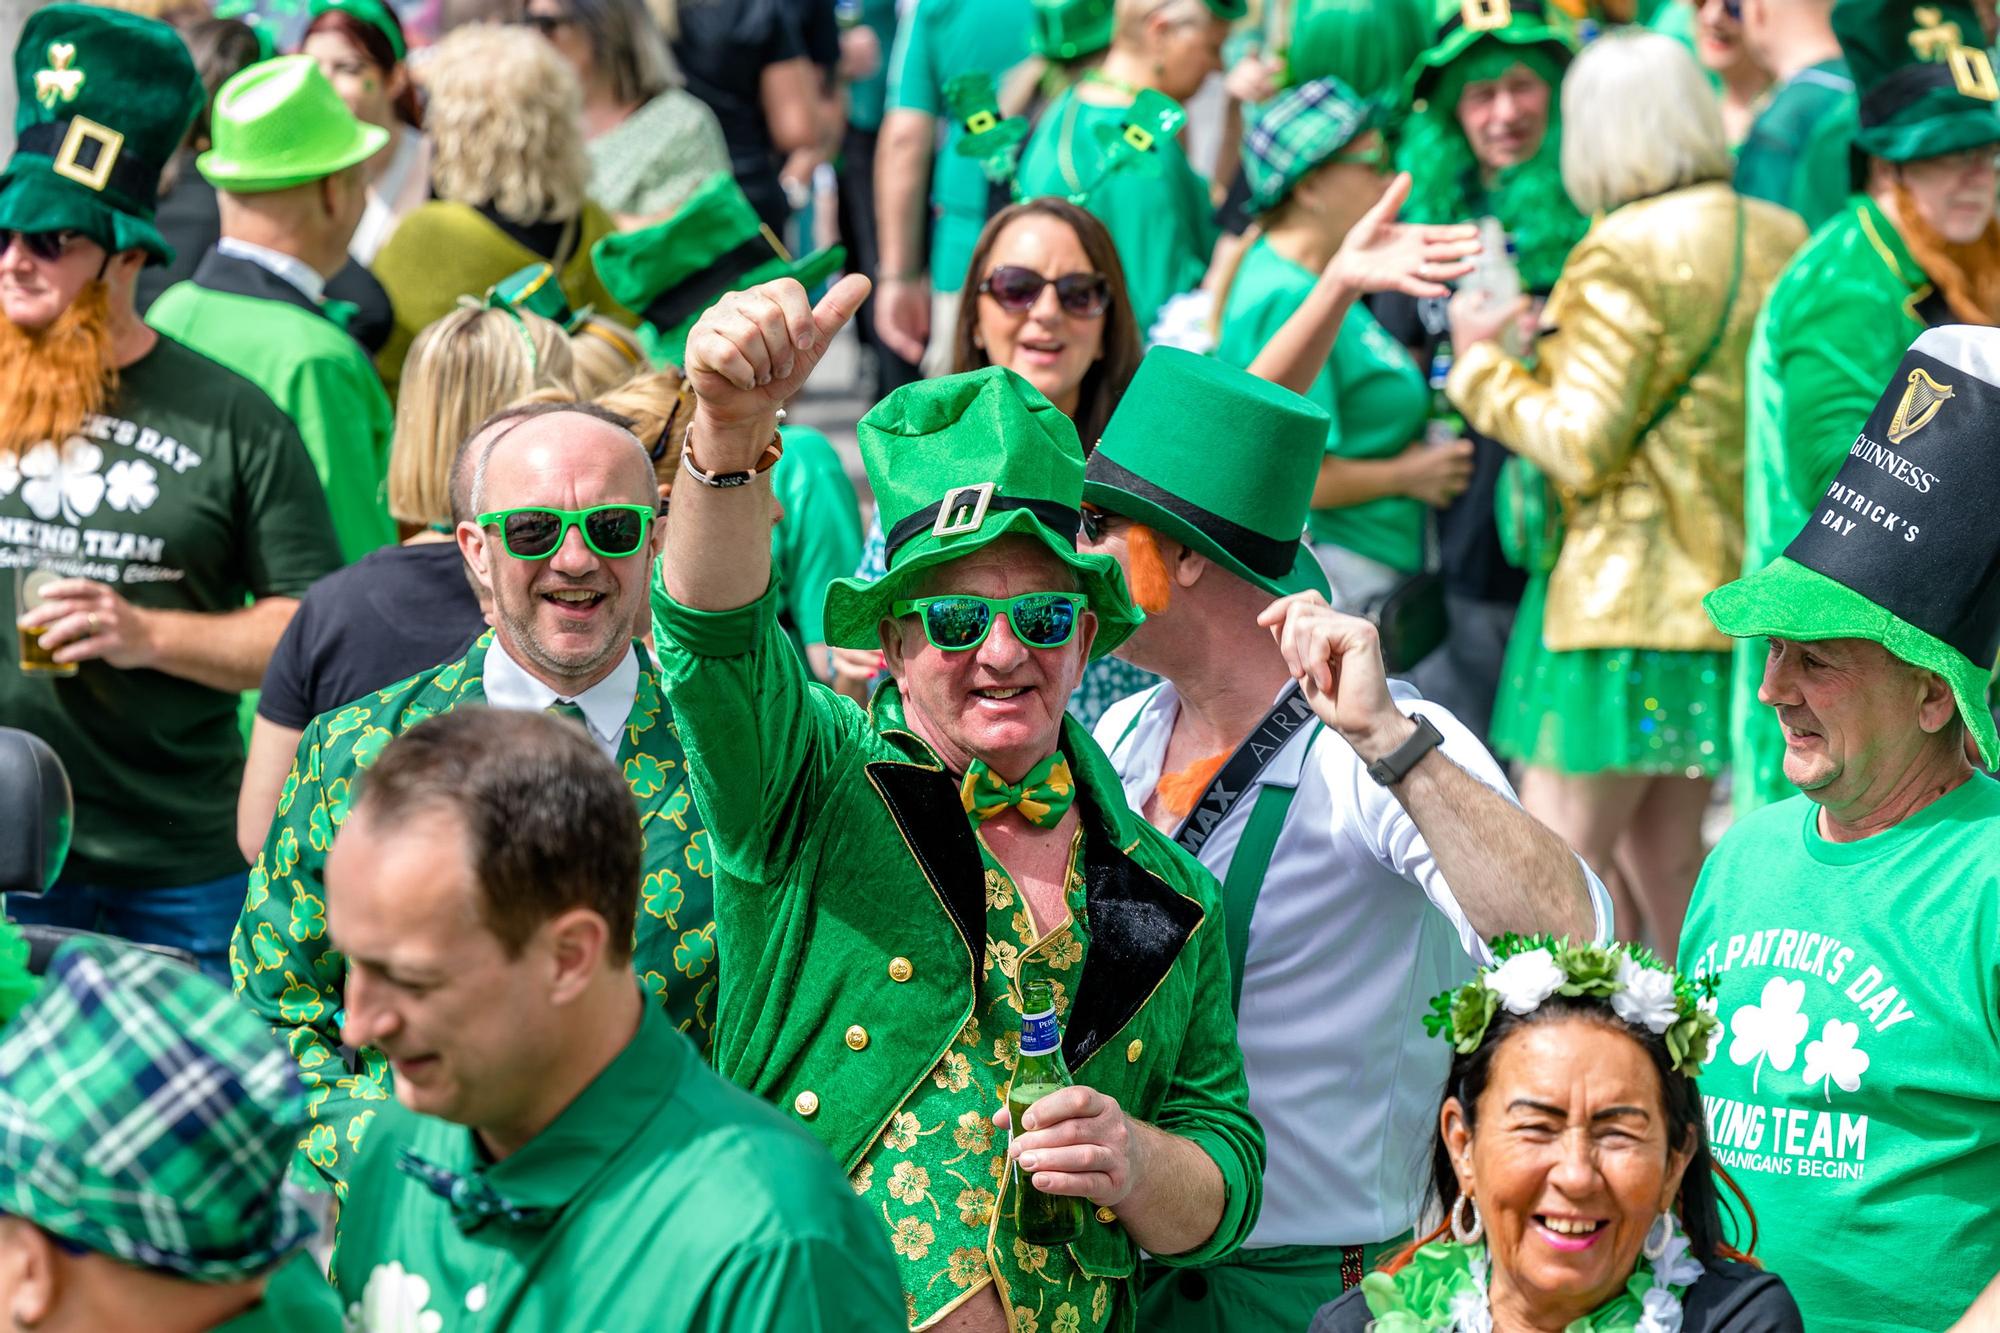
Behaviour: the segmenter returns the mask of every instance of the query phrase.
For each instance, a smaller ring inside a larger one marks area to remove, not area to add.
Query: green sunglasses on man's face
[[[551,556],[562,546],[571,527],[581,527],[587,547],[602,558],[617,559],[631,556],[643,548],[654,510],[651,506],[631,504],[604,504],[574,511],[549,507],[524,507],[477,514],[477,522],[482,526],[498,525],[507,554],[522,560],[542,560]]]
[[[893,616],[920,615],[927,640],[933,647],[950,652],[976,649],[988,635],[998,614],[1007,617],[1015,637],[1030,648],[1058,648],[1072,640],[1089,600],[1078,593],[1036,592],[1003,599],[956,594],[894,601],[891,608]]]

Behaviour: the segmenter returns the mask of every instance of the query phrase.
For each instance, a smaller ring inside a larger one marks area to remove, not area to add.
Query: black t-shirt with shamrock
[[[341,562],[323,492],[294,426],[269,397],[247,380],[163,335],[153,350],[124,370],[112,402],[67,441],[32,444],[16,458],[0,458],[0,625],[14,625],[14,569],[36,565],[110,584],[136,607],[210,613],[241,611],[247,598],[297,595]],[[20,672],[17,652],[0,652],[0,723],[38,734],[60,755],[75,793],[76,827],[65,879],[117,887],[169,886],[200,882],[244,869],[233,825],[243,760],[237,696],[152,670],[123,670],[92,660],[70,678]]]

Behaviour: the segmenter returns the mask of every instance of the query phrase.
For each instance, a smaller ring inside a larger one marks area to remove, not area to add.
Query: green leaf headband
[[[1641,945],[1571,945],[1567,937],[1505,935],[1492,942],[1495,965],[1481,969],[1472,981],[1436,996],[1423,1020],[1428,1035],[1445,1037],[1459,1054],[1470,1054],[1482,1044],[1490,1023],[1501,1007],[1517,1015],[1528,1015],[1553,995],[1605,999],[1619,1019],[1664,1038],[1673,1070],[1695,1078],[1711,1054],[1720,1023],[1703,1001],[1713,1001],[1716,985],[1712,976],[1689,980]]]

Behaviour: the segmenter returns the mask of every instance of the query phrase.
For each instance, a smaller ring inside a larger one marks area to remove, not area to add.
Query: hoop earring
[[[1458,1243],[1469,1246],[1478,1243],[1483,1237],[1483,1220],[1476,1201],[1471,1195],[1462,1193],[1454,1203],[1450,1216],[1450,1226],[1454,1238]],[[1469,1222],[1463,1220],[1462,1213],[1469,1204],[1471,1214]]]
[[[1642,1242],[1642,1254],[1650,1261],[1657,1262],[1664,1254],[1672,1235],[1674,1216],[1670,1210],[1663,1210],[1653,1221]]]

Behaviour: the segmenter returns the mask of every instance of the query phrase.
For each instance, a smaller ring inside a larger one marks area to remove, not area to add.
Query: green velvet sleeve
[[[1782,406],[1785,473],[1793,499],[1808,513],[1815,507],[1867,419],[1907,345],[1922,326],[1883,309],[1883,295],[1878,286],[1829,278],[1813,285],[1802,301],[1791,309],[1774,351],[1778,375],[1783,388]]]

